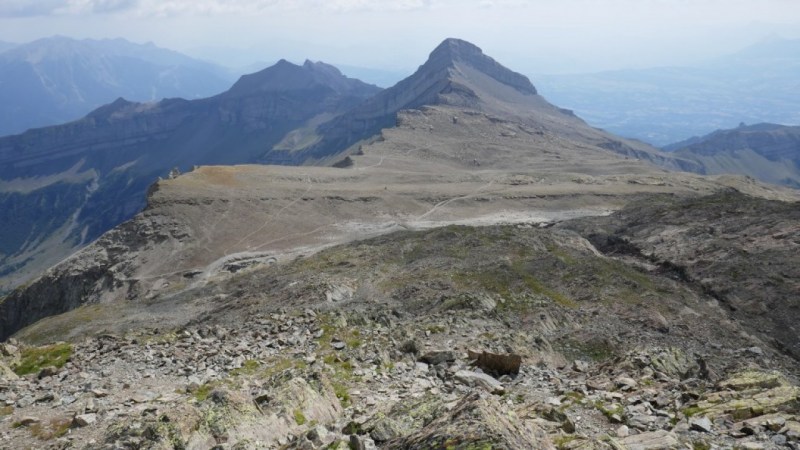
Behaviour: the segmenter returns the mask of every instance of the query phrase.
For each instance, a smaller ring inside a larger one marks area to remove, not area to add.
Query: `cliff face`
[[[191,236],[191,229],[157,213],[145,212],[105,234],[91,245],[74,254],[59,264],[46,271],[30,285],[17,289],[0,302],[0,339],[5,339],[19,329],[43,318],[67,312],[87,303],[97,303],[113,299],[138,297],[138,284],[131,277],[133,273],[132,261],[136,261],[139,254],[161,247],[167,252],[177,252],[182,243]]]

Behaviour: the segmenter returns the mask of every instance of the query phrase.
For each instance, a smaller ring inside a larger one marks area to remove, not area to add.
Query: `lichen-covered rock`
[[[750,371],[738,374],[720,383],[719,387],[725,389],[733,389],[729,391],[723,391],[707,394],[697,405],[697,413],[713,418],[725,414],[730,414],[736,420],[743,420],[767,414],[782,412],[800,412],[800,387],[790,385],[786,379],[778,373]]]
[[[738,391],[757,388],[766,389],[789,385],[788,382],[780,373],[771,372],[748,371],[737,374],[730,378],[719,383],[719,387],[723,389],[730,389]]]
[[[7,365],[0,361],[0,381],[12,381],[18,379],[18,377]]]
[[[488,448],[500,450],[533,449],[554,449],[552,443],[545,437],[544,432],[525,423],[521,419],[492,396],[472,393],[465,397],[447,414],[437,419],[421,430],[408,436],[390,441],[384,448],[389,449],[406,449],[411,448],[434,449],[479,449]]]
[[[673,433],[662,430],[657,431],[648,432],[630,436],[621,440],[622,448],[628,450],[673,450],[679,448],[680,443]]]
[[[360,428],[370,436],[376,443],[381,443],[410,434],[421,429],[438,417],[442,416],[446,410],[440,397],[435,395],[426,395],[418,399],[410,398],[401,401],[393,405],[388,412],[376,414],[365,422]]]

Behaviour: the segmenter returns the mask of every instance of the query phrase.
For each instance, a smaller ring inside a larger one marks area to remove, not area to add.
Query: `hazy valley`
[[[623,70],[581,74],[541,75],[536,77],[538,84],[548,98],[560,105],[573,109],[583,118],[594,125],[619,135],[641,140],[660,147],[684,140],[692,136],[706,135],[714,130],[732,128],[743,122],[750,124],[765,122],[796,126],[800,121],[800,95],[797,90],[797,73],[800,68],[800,40],[771,38],[726,56],[706,60],[690,66]]]

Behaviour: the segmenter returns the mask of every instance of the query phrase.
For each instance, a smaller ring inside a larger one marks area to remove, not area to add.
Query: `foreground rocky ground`
[[[529,342],[518,373],[506,351],[527,344],[525,334],[474,314],[464,318],[445,313],[414,324],[390,314],[327,314],[307,310],[253,317],[239,327],[195,326],[175,333],[93,337],[71,346],[68,362],[59,368],[46,366],[20,378],[7,373],[0,394],[6,405],[2,411],[2,448],[462,448],[602,448],[625,449],[688,448],[800,448],[799,388],[778,372],[769,370],[775,361],[757,348],[729,349],[733,364],[717,374],[704,360],[677,348],[650,347],[603,359],[584,356],[569,362],[550,350],[547,342]],[[6,361],[30,357],[34,349],[6,344],[3,348]],[[467,344],[499,352],[473,361],[464,349]],[[53,354],[42,358],[41,364],[55,363]],[[38,351],[59,350],[55,345]]]
[[[245,267],[192,288],[135,303],[140,313],[129,321],[107,320],[115,305],[88,305],[28,328],[3,345],[0,390],[0,448],[105,448],[468,449],[621,449],[800,448],[800,393],[797,361],[788,354],[787,335],[768,328],[768,314],[751,323],[719,288],[739,260],[736,289],[736,304],[757,304],[762,288],[754,281],[767,262],[777,264],[781,273],[796,265],[797,230],[781,203],[748,204],[748,198],[725,192],[702,202],[670,198],[643,202],[673,212],[638,223],[636,213],[652,214],[640,205],[608,217],[548,224],[478,227],[452,226],[417,232],[401,232],[333,248],[288,262]],[[708,271],[702,284],[693,267],[674,256],[704,248],[701,239],[677,248],[663,242],[696,226],[722,231],[714,247],[737,257],[737,245],[754,256],[725,259],[725,270]],[[703,216],[726,223],[736,217],[745,227],[687,223],[680,229],[658,225],[697,208],[716,208],[721,214]],[[203,313],[177,326],[161,319],[198,306]],[[757,240],[738,239],[736,233],[753,233],[757,229],[772,229]],[[789,279],[769,289],[791,298]],[[645,226],[662,230],[652,242],[643,239]],[[71,335],[71,342],[34,347],[57,339]],[[729,214],[720,205],[738,205],[738,216]]]

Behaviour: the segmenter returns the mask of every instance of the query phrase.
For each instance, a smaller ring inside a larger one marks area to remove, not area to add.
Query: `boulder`
[[[92,413],[90,414],[86,414],[76,415],[73,420],[73,426],[80,427],[85,427],[94,424],[97,420],[96,414]]]
[[[740,391],[757,388],[764,389],[774,388],[788,385],[788,381],[780,374],[776,372],[747,371],[739,373],[730,378],[719,383],[719,388]]]
[[[729,391],[715,392],[705,395],[697,404],[697,412],[709,417],[713,418],[726,414],[730,414],[734,420],[744,420],[768,414],[787,412],[795,413],[800,411],[800,387],[790,385],[784,377],[776,373],[754,372],[744,372],[736,375],[720,383],[719,386],[724,389],[733,389]]]
[[[695,416],[689,420],[690,429],[695,431],[704,432],[710,432],[712,428],[712,424],[711,420],[703,416],[699,417]]]
[[[418,359],[421,361],[431,365],[435,365],[443,363],[450,363],[456,361],[456,356],[454,352],[450,351],[431,351],[423,355]]]
[[[441,397],[433,394],[426,394],[419,398],[409,397],[394,404],[388,411],[376,413],[361,425],[356,425],[345,431],[361,430],[369,434],[372,439],[379,444],[419,430],[432,421],[446,412]]]
[[[621,440],[622,445],[628,450],[670,450],[678,448],[680,444],[677,438],[673,433],[662,430],[647,432],[635,435],[629,436]]]
[[[0,381],[13,381],[19,378],[14,371],[1,361],[0,363]]]
[[[475,351],[469,350],[468,355],[469,359],[473,361],[476,366],[480,368],[485,372],[499,376],[506,375],[517,375],[520,370],[522,359],[521,355],[515,354],[497,354],[484,351],[479,353]]]
[[[461,370],[455,373],[455,379],[469,386],[478,387],[492,394],[502,394],[505,390],[502,384],[494,378],[486,374],[465,370]]]

